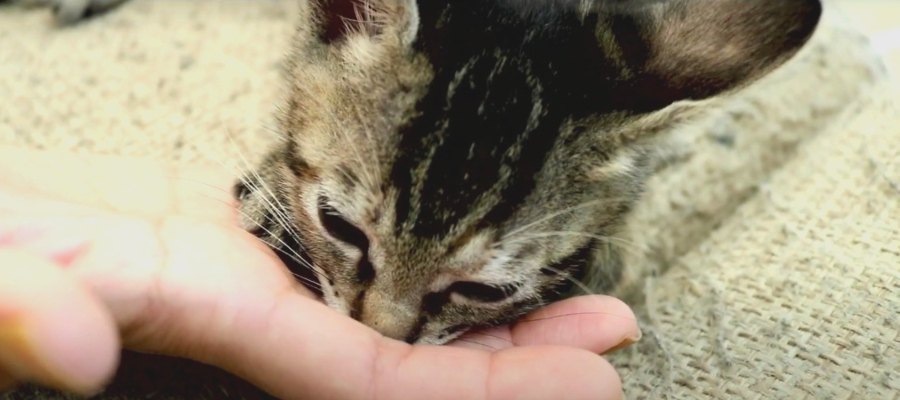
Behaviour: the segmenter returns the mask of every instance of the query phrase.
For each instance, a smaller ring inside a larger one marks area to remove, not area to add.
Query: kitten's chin
[[[412,344],[416,345],[433,345],[438,346],[447,344],[460,337],[469,331],[467,330],[463,330],[449,335],[425,335],[421,337]]]

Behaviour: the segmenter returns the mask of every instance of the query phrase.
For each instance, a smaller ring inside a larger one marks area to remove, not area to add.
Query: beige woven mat
[[[136,0],[103,17],[72,28],[56,29],[46,9],[27,10],[0,5],[0,143],[98,153],[148,156],[178,162],[212,161],[233,164],[235,149],[253,159],[275,138],[274,110],[280,95],[280,67],[293,30],[296,2],[289,0]]]
[[[900,119],[883,66],[862,37],[829,5],[822,26],[811,42],[794,60],[745,92],[723,102],[722,111],[673,137],[674,160],[653,179],[624,236],[633,244],[627,261],[634,280],[634,290],[624,292],[638,307],[646,336],[636,347],[612,356],[626,382],[629,398],[738,398],[893,399],[900,393],[900,139]]]
[[[645,337],[636,347],[611,356],[623,376],[629,398],[817,398],[888,399],[900,392],[900,201],[900,119],[888,101],[872,94],[890,87],[864,41],[829,11],[826,23],[809,46],[795,60],[742,95],[721,102],[722,110],[669,138],[669,164],[654,177],[623,238],[633,243],[627,254],[636,291],[630,293],[643,319]],[[291,0],[136,0],[115,13],[74,29],[55,30],[44,11],[0,10],[0,144],[158,157],[178,163],[211,160],[239,169],[235,149],[252,159],[275,137],[271,115],[279,97],[278,66],[291,31]]]
[[[634,279],[634,291],[624,291],[638,307],[646,336],[637,346],[611,357],[624,377],[630,398],[893,399],[900,393],[900,149],[900,118],[883,67],[863,38],[829,7],[822,26],[808,47],[782,69],[722,105],[723,109],[702,123],[682,131],[673,139],[675,159],[651,181],[648,193],[634,215],[624,237],[633,243],[627,262]]]

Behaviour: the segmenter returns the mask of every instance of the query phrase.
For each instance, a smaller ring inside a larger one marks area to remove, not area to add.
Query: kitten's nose
[[[412,343],[417,340],[421,329],[417,310],[393,300],[384,298],[374,293],[366,297],[359,320],[387,337]]]
[[[390,338],[404,341],[411,344],[416,342],[418,340],[419,336],[418,332],[414,331],[410,325],[396,319],[380,317],[372,322],[370,326],[383,335]]]

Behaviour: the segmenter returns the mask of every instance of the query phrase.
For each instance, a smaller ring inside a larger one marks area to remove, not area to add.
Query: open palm
[[[621,384],[613,368],[598,355],[639,336],[632,312],[619,301],[603,296],[580,297],[551,305],[524,318],[525,322],[472,334],[452,346],[413,346],[386,338],[325,306],[295,281],[272,252],[252,236],[236,227],[234,209],[227,191],[229,179],[218,171],[169,171],[158,163],[120,159],[84,158],[0,148],[0,228],[0,380],[35,380],[62,388],[87,392],[101,384],[113,370],[121,341],[127,348],[193,358],[234,372],[277,396],[288,398],[536,398],[618,398]]]

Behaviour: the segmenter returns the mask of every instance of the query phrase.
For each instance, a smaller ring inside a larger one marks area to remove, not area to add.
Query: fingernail
[[[642,333],[639,328],[635,336],[627,337],[618,344],[614,346],[602,354],[608,354],[619,350],[629,346],[639,341],[642,337]]]
[[[36,367],[40,365],[39,361],[35,355],[34,346],[30,343],[25,324],[17,318],[5,318],[0,320],[0,363],[7,373],[14,378],[19,380],[31,378]]]
[[[33,335],[29,334],[29,327],[20,318],[0,318],[0,367],[15,381],[37,381],[43,384],[58,386],[61,381],[56,375],[52,373],[45,360],[40,357],[33,342]]]

